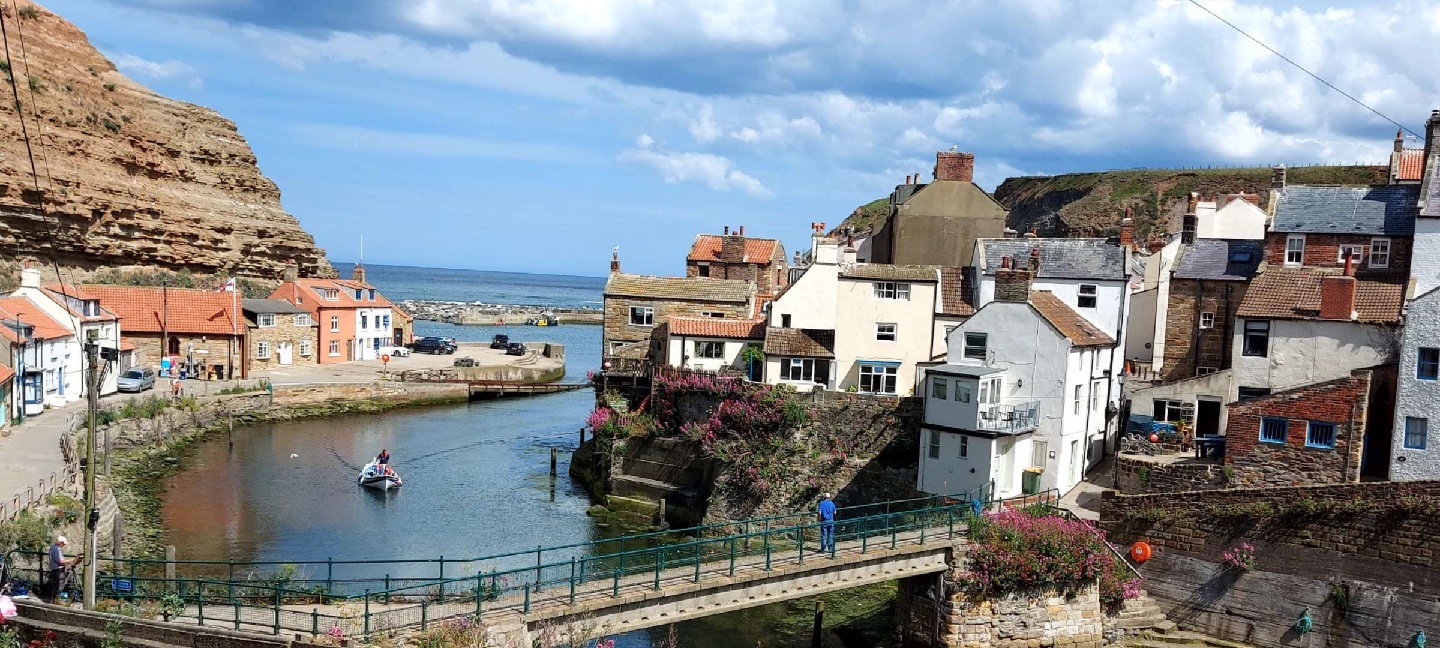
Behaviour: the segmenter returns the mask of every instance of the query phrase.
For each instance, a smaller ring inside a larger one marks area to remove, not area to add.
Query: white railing
[[[1038,427],[1039,417],[1039,401],[1011,405],[995,404],[981,405],[978,415],[977,425],[981,430],[1008,433],[1019,433],[1033,430]]]

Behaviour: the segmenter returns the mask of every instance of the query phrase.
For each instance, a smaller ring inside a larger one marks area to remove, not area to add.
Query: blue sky
[[[935,151],[953,146],[976,153],[976,181],[989,190],[1008,176],[1146,166],[1384,161],[1396,127],[1335,94],[1183,0],[1045,0],[909,2],[890,0],[50,0],[45,6],[78,25],[129,76],[163,94],[212,107],[236,122],[293,212],[340,267],[357,257],[362,234],[367,262],[592,275],[607,271],[611,246],[619,246],[626,271],[675,274],[694,235],[745,224],[748,235],[781,237],[791,251],[808,245],[809,222],[839,223],[856,205],[885,195],[909,173],[930,174]],[[1440,99],[1440,49],[1422,45],[1440,41],[1440,2],[1201,2],[1416,132]]]

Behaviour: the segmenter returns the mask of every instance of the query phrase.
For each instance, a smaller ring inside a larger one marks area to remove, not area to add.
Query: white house
[[[710,372],[729,370],[742,371],[751,381],[763,378],[763,361],[744,353],[745,348],[752,347],[759,350],[764,343],[765,320],[715,317],[671,316],[664,325],[665,347],[665,363],[670,366]]]
[[[1422,181],[1418,196],[1418,214],[1414,224],[1413,253],[1411,257],[1410,277],[1415,284],[1414,289],[1416,295],[1426,294],[1440,286],[1440,109],[1432,112],[1426,123],[1426,150],[1430,153],[1423,163]]]
[[[1399,359],[1395,421],[1390,450],[1389,480],[1403,481],[1440,479],[1440,442],[1429,442],[1429,421],[1440,423],[1440,289],[1433,289],[1411,302],[1406,313],[1402,348]]]
[[[121,349],[120,319],[113,313],[101,307],[99,299],[76,286],[55,284],[42,286],[40,270],[27,268],[22,271],[21,286],[11,296],[25,299],[41,312],[67,329],[72,335],[69,353],[73,361],[65,370],[67,383],[77,384],[80,388],[66,397],[72,401],[85,395],[88,383],[83,374],[83,344],[92,342],[106,348]],[[100,389],[101,396],[117,392],[118,366],[111,366],[105,374]]]
[[[1108,372],[1122,353],[1116,340],[1051,292],[1031,289],[1031,270],[1002,267],[994,273],[992,299],[948,335],[947,363],[927,371],[918,489],[934,494],[954,494],[991,482],[1000,497],[1018,494],[1023,487],[1022,473],[1027,467],[1040,470],[1038,488],[1069,491],[1103,452],[1107,428],[1116,411],[1120,392]]]
[[[1216,201],[1196,201],[1194,239],[1264,240],[1266,236],[1266,228],[1269,216],[1259,205],[1260,196],[1256,194],[1230,194],[1219,197]],[[1182,220],[1182,239],[1187,232],[1185,224]]]
[[[373,360],[379,358],[378,348],[394,343],[391,326],[392,310],[388,307],[361,307],[354,310],[356,332],[354,358],[361,360]],[[374,289],[364,289],[369,291],[371,300],[373,300]],[[355,289],[360,295],[361,289]],[[357,301],[362,298],[357,296]]]
[[[4,359],[16,372],[15,402],[12,411],[28,416],[40,415],[48,407],[59,406],[76,399],[81,387],[78,372],[66,372],[76,363],[74,335],[65,327],[36,308],[26,299],[11,297],[0,299],[0,326],[6,330],[5,336],[11,343],[13,357]]]
[[[802,390],[821,388],[903,396],[912,393],[916,383],[916,368],[934,356],[937,311],[945,307],[939,290],[940,272],[938,267],[856,263],[854,248],[842,250],[838,240],[816,235],[809,267],[771,304],[766,335],[766,382],[792,384]]]

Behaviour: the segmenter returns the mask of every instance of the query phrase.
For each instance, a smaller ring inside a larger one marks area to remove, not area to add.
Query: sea
[[[601,296],[606,277],[536,274],[473,270],[429,268],[387,265],[366,265],[366,279],[393,302],[416,300],[534,306],[554,308],[599,308],[602,304]]]

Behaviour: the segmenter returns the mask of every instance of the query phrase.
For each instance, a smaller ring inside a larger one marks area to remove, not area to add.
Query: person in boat
[[[379,453],[375,459],[375,463],[382,468],[382,472],[388,469],[388,465],[390,461],[390,454],[388,453],[388,449],[382,449],[381,453]]]

